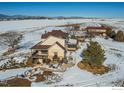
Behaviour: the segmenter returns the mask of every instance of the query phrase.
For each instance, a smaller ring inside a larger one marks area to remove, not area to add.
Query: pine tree
[[[115,38],[116,41],[124,42],[124,35],[123,31],[118,31]]]
[[[90,41],[90,44],[87,44],[87,49],[83,50],[83,54],[85,62],[87,62],[91,65],[96,66],[101,66],[105,60],[105,59],[104,55],[105,57],[104,53],[105,53],[103,49],[102,49],[100,44],[97,43],[99,42],[96,42]]]
[[[115,31],[111,31],[113,30],[109,27],[108,27],[106,32],[107,36],[113,39],[115,39],[116,34]]]
[[[111,37],[112,31],[112,29],[111,28],[107,28],[106,35],[107,33],[107,36]]]
[[[114,31],[113,30],[110,37],[113,39],[115,39],[116,35],[116,32]]]

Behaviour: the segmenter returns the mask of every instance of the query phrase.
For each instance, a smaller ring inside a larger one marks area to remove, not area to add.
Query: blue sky
[[[124,3],[120,2],[121,3],[114,2],[116,3],[110,2],[112,3],[106,2],[107,3],[89,2],[91,3],[85,2],[72,2],[74,3],[68,2],[37,2],[14,2],[9,2],[5,3],[0,2],[0,14],[17,15],[19,14],[24,15],[33,15],[50,16],[75,16],[88,17],[92,17],[115,18],[124,18]]]

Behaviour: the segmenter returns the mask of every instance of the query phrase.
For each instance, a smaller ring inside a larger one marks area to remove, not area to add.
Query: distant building
[[[87,32],[93,33],[95,35],[99,35],[106,36],[106,34],[107,28],[105,27],[88,27],[86,28]]]
[[[76,51],[77,49],[78,42],[77,39],[69,39],[67,45],[67,50],[70,51]]]
[[[75,37],[78,41],[79,42],[84,42],[86,37],[87,37],[87,35],[86,31],[72,31],[71,34],[72,36],[76,36]]]

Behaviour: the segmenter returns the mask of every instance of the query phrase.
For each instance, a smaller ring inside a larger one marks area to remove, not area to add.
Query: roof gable
[[[49,36],[47,39],[46,38],[42,44],[43,45],[52,45],[56,42],[63,41],[64,43],[65,39],[60,38],[53,36]],[[52,41],[51,42],[51,40],[52,40]]]
[[[48,48],[50,48],[55,45],[57,45],[65,51],[66,51],[65,47],[62,46],[59,42],[55,42],[51,47]]]
[[[64,50],[66,50],[65,47],[64,47],[58,42],[56,42],[52,45],[41,45],[37,44],[30,49],[34,49],[45,50],[47,50],[53,46],[57,44],[58,46]]]

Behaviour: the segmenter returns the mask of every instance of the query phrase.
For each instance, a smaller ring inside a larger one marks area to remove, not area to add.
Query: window
[[[48,53],[48,50],[42,50],[41,53]]]
[[[54,56],[57,56],[58,54],[58,52],[54,52]]]

